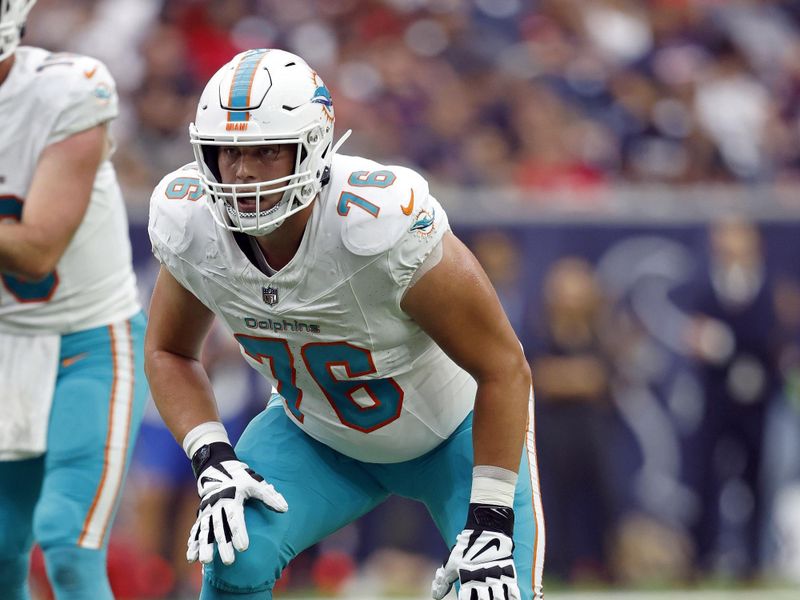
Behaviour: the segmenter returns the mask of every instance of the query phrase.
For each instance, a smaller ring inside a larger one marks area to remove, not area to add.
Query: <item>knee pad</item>
[[[2,597],[6,600],[30,600],[30,594],[27,583],[27,579],[29,567],[29,552],[25,552],[14,556],[0,556],[0,590],[2,590]]]
[[[43,548],[47,574],[55,595],[60,600],[83,600],[89,598],[96,600],[113,600],[106,569],[106,556],[104,551],[86,549],[75,546],[54,546]]]
[[[61,493],[51,493],[41,499],[34,512],[33,525],[33,535],[37,542],[45,549],[49,547],[65,547],[77,544],[86,518],[86,509],[78,503]]]

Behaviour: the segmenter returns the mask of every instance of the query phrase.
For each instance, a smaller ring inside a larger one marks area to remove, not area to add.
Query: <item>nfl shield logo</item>
[[[271,287],[262,287],[262,291],[263,301],[267,304],[271,306],[275,305],[278,301],[278,289],[270,286]]]

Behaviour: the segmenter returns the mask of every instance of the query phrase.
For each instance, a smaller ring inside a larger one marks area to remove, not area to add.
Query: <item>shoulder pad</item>
[[[155,188],[151,197],[148,228],[154,252],[162,262],[168,262],[168,255],[181,255],[187,250],[193,239],[192,231],[199,227],[213,228],[212,218],[204,203],[204,194],[195,164],[191,163],[166,175]],[[193,221],[203,221],[202,225],[193,225]]]
[[[99,81],[105,81],[114,86],[114,81],[107,68],[99,59],[83,55],[64,52],[53,52],[45,54],[32,65],[39,81],[40,85],[44,85],[48,82],[70,87],[81,87],[85,89],[92,89],[95,83]]]
[[[81,55],[62,53],[50,53],[35,68],[36,76],[36,85],[41,101],[56,108],[59,114],[49,141],[51,143],[116,118],[119,112],[117,91],[114,79],[104,64],[99,60]]]
[[[391,249],[413,226],[416,218],[429,202],[429,191],[427,181],[413,170],[403,167],[378,165],[378,170],[359,170],[346,174],[343,185],[334,198],[338,214],[346,218],[343,225],[343,241],[346,248],[354,254],[365,256],[377,255]]]

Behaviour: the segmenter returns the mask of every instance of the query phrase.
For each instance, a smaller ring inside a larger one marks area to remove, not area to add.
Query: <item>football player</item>
[[[114,81],[101,63],[91,58],[19,46],[21,32],[34,0],[1,0],[0,5],[0,297],[0,527],[0,596],[5,600],[28,599],[28,558],[34,539],[42,548],[50,581],[57,599],[112,599],[105,566],[107,540],[146,397],[146,382],[143,370],[144,317],[140,307],[132,265],[125,207],[109,157],[111,148],[107,127],[118,111]]]
[[[396,494],[424,502],[452,552],[432,582],[433,597],[442,598],[457,581],[460,599],[540,597],[544,536],[533,437],[531,377],[522,349],[483,271],[465,246],[451,233],[445,211],[429,192],[427,181],[412,170],[339,154],[333,142],[334,106],[322,78],[299,57],[283,51],[260,49],[239,54],[212,77],[201,96],[190,136],[197,161],[165,177],[152,194],[149,229],[154,252],[163,265],[153,294],[145,352],[148,377],[159,412],[192,461],[201,502],[197,520],[189,535],[187,558],[205,563],[202,599],[267,598],[282,570],[296,554]],[[278,389],[264,412],[251,421],[234,451],[219,420],[209,381],[199,362],[202,343],[216,315],[239,343],[244,358]]]

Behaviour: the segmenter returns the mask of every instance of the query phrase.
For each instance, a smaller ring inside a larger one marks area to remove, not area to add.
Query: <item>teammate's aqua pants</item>
[[[112,600],[105,564],[107,540],[147,396],[147,389],[143,368],[144,315],[140,314],[128,321],[63,336],[61,342],[60,361],[49,424],[47,452],[44,456],[29,460],[0,462],[0,599],[5,600],[28,600],[27,579],[30,549],[35,540],[42,547],[49,579],[58,600]]]
[[[276,488],[288,501],[289,511],[281,514],[270,511],[260,503],[249,502],[244,509],[250,543],[249,550],[237,554],[234,564],[225,567],[216,555],[213,563],[205,568],[201,600],[264,600],[272,597],[272,587],[289,561],[301,551],[371,510],[392,494],[419,500],[425,504],[445,541],[451,547],[464,526],[471,491],[473,456],[471,414],[450,437],[434,450],[414,460],[393,464],[370,464],[351,459],[312,439],[291,422],[280,405],[273,400],[267,409],[253,420],[237,444],[237,455]],[[515,498],[515,558],[522,598],[532,600],[534,586],[540,589],[544,539],[532,431],[528,431]]]

